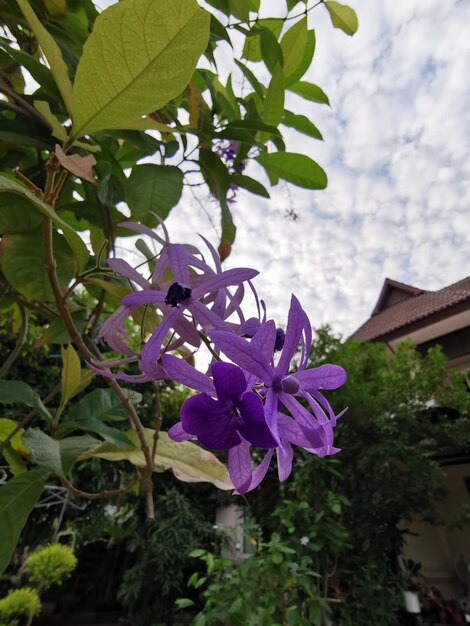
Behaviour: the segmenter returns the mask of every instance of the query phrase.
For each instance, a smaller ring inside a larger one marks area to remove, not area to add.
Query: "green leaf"
[[[190,442],[177,443],[171,440],[166,432],[160,431],[155,458],[156,467],[157,471],[171,470],[177,479],[186,482],[209,482],[221,489],[233,489],[226,467],[211,453]],[[129,430],[125,433],[136,448],[132,450],[121,450],[107,443],[103,444],[97,448],[82,455],[82,461],[92,457],[97,457],[112,461],[127,460],[138,467],[145,467],[146,463],[145,458],[140,448],[138,436],[134,430]],[[148,444],[152,447],[154,430],[145,428],[145,433]]]
[[[249,16],[250,8],[248,0],[229,0],[230,13],[239,20],[243,22],[249,22]]]
[[[50,323],[48,327],[44,332],[42,336],[42,343],[51,344],[69,344],[71,341],[68,331],[63,318],[57,318]],[[71,316],[79,333],[82,333],[86,325],[88,316],[88,310],[84,308],[72,312]]]
[[[255,26],[250,31],[245,40],[242,55],[241,57],[253,62],[259,62],[263,60],[261,49],[260,28],[267,28],[272,32],[277,42],[284,24],[284,20],[280,18],[267,18],[259,20]]]
[[[280,65],[277,65],[272,74],[271,80],[267,90],[264,104],[263,121],[270,126],[277,127],[283,117],[284,109],[284,75],[283,70]],[[266,140],[266,135],[263,133],[264,140]]]
[[[229,173],[226,167],[218,156],[210,150],[201,149],[199,155],[199,160],[202,174],[208,185],[210,190],[218,198],[221,208],[221,240],[219,246],[219,253],[222,260],[228,257],[235,238],[236,230],[226,198],[230,181]]]
[[[14,288],[28,300],[54,301],[54,296],[44,264],[42,228],[31,232],[3,235],[1,242],[1,249],[0,264],[5,277]],[[53,238],[54,256],[57,262],[57,272],[60,286],[65,287],[74,275],[75,263],[69,247],[64,237],[54,232]]]
[[[294,114],[293,112],[286,110],[283,117],[282,124],[289,127],[293,128],[299,132],[311,137],[321,140],[323,140],[323,136],[315,125],[306,116]]]
[[[311,189],[324,189],[327,185],[327,177],[325,171],[314,161],[305,155],[294,153],[280,152],[274,153],[262,153],[256,159],[265,169],[267,173],[279,177],[300,187]]]
[[[17,431],[18,423],[12,420],[4,418],[0,418],[0,442],[4,442],[8,438],[12,432]],[[29,451],[22,441],[21,437],[24,431],[21,427],[13,437],[9,440],[14,450],[27,454]]]
[[[40,225],[42,221],[41,216],[36,209],[27,198],[8,192],[0,194],[0,234],[9,233],[15,233],[28,231],[33,229]]]
[[[281,47],[272,31],[266,28],[261,28],[260,38],[262,57],[265,64],[272,75],[278,66],[283,66],[283,56]]]
[[[74,108],[73,131],[75,137],[100,130],[117,128],[122,123],[159,109],[184,89],[191,77],[199,57],[206,49],[209,37],[210,15],[199,7],[195,0],[124,0],[109,7],[98,16],[91,34],[85,45],[76,73],[73,95]]]
[[[63,363],[61,379],[62,398],[61,402],[61,406],[64,406],[70,399],[80,385],[81,377],[81,372],[80,359],[77,353],[71,344],[69,344],[66,349],[62,349],[62,359]]]
[[[35,427],[27,430],[23,437],[23,441],[29,448],[32,454],[34,460],[38,466],[53,472],[59,476],[65,477],[70,471],[78,457],[85,452],[97,447],[101,443],[97,440],[87,435],[66,438],[61,440],[56,440]]]
[[[261,99],[264,98],[264,88],[253,73],[249,68],[247,68],[245,64],[241,63],[235,58],[235,62],[244,75],[247,79],[253,88],[254,88],[255,92]]]
[[[324,3],[329,13],[333,26],[341,30],[351,36],[355,34],[358,28],[358,19],[354,10],[350,7],[339,3],[333,0],[325,0]]]
[[[78,271],[82,271],[88,262],[89,254],[86,246],[77,233],[63,220],[59,216],[51,207],[41,200],[31,191],[10,177],[0,174],[0,192],[9,192],[17,194],[28,199],[37,210],[44,215],[50,218],[57,227],[61,228],[74,254]]]
[[[290,28],[286,32],[283,36],[280,43],[284,61],[283,69],[284,75],[288,78],[297,70],[303,59],[308,40],[308,36],[307,17],[303,17]]]
[[[11,559],[22,530],[44,487],[47,477],[47,472],[36,470],[17,475],[7,482],[5,486],[0,487],[0,575],[3,574]]]
[[[29,71],[33,78],[41,87],[41,91],[45,91],[50,96],[58,99],[61,97],[53,76],[50,69],[33,57],[21,50],[14,49],[4,40],[0,38],[0,47],[15,61]]]
[[[64,141],[67,139],[67,133],[65,129],[53,113],[51,112],[49,104],[45,101],[35,100],[34,105],[35,107],[47,121],[50,125],[52,130],[52,135],[59,140]]]
[[[230,177],[231,181],[232,181],[239,186],[257,195],[267,198],[271,197],[268,192],[264,186],[256,180],[252,178],[245,175],[237,174],[232,174]]]
[[[80,423],[82,419],[113,420],[126,418],[128,414],[123,407],[121,402],[112,389],[95,389],[82,398],[77,402],[73,406],[67,413],[67,420]],[[142,395],[134,391],[122,389],[130,399],[133,404],[138,404],[142,399]]]
[[[288,90],[299,95],[305,99],[319,103],[328,104],[329,106],[329,101],[328,97],[321,88],[314,84],[303,81],[300,81],[292,85],[288,86]]]
[[[21,474],[27,471],[27,467],[23,459],[20,454],[16,451],[10,442],[7,442],[2,449],[2,453],[11,471],[14,476]]]
[[[150,220],[154,224],[155,218],[150,215],[151,210],[163,219],[167,217],[170,211],[180,200],[183,189],[183,172],[175,166],[166,166],[150,164],[142,164],[134,167],[125,187],[125,198],[134,219],[148,225]]]
[[[97,419],[93,418],[84,418],[79,422],[64,422],[59,430],[61,434],[65,432],[68,434],[76,430],[83,430],[95,433],[101,436],[104,440],[120,449],[132,449],[136,448],[126,435],[117,428],[111,427]]]
[[[38,394],[27,384],[22,381],[0,380],[0,404],[22,404],[36,409],[44,416],[50,420],[50,416],[49,412],[42,402]]]
[[[53,38],[41,23],[27,0],[16,0],[34,34],[50,67],[56,83],[68,111],[71,115],[73,110],[72,103],[72,87],[68,73],[67,67],[62,57],[61,51]]]
[[[299,81],[306,72],[310,68],[315,51],[316,43],[316,38],[314,29],[308,30],[307,41],[304,50],[303,58],[296,69],[291,74],[285,78],[285,83],[287,87]]]

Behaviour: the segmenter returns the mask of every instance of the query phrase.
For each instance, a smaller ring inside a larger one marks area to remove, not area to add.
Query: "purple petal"
[[[222,330],[226,330],[227,326],[223,320],[209,309],[202,303],[197,301],[198,300],[191,299],[187,307],[206,332],[216,329]]]
[[[192,294],[194,299],[198,299],[205,294],[231,285],[237,285],[243,282],[254,278],[259,272],[255,270],[247,268],[241,268],[239,269],[231,269],[216,275],[208,279],[200,286],[194,289]]]
[[[220,257],[214,247],[204,236],[200,235],[199,235],[204,242],[208,248],[211,254],[215,266],[218,274],[222,272],[222,266],[220,261]]]
[[[162,364],[167,373],[170,378],[179,382],[190,388],[200,392],[204,392],[212,396],[216,396],[214,386],[210,378],[197,370],[186,362],[185,360],[172,355],[164,354],[162,357]]]
[[[342,367],[335,365],[327,364],[318,367],[300,371],[294,374],[295,377],[301,385],[302,389],[307,391],[321,389],[336,389],[342,385],[343,385],[346,380],[346,372]]]
[[[155,331],[147,342],[142,351],[141,360],[143,370],[146,371],[155,363],[160,354],[162,343],[168,331],[173,327],[174,323],[183,312],[183,309],[174,309],[173,311],[163,318],[162,322],[160,323]]]
[[[240,443],[240,438],[235,429],[236,421],[232,420],[226,409],[222,404],[205,393],[202,393],[186,399],[181,408],[180,413],[181,421],[183,429],[188,433],[196,436],[203,445],[214,450],[226,450],[232,448]]]
[[[265,404],[264,411],[265,409],[265,418],[267,425],[275,440],[280,446],[281,442],[278,426],[278,397],[271,388],[269,388],[266,395]]]
[[[185,286],[189,286],[190,282],[189,275],[190,256],[187,251],[185,246],[181,244],[170,244],[167,248],[167,252],[170,266],[173,272],[174,277],[176,281]]]
[[[280,401],[290,412],[295,419],[310,443],[310,447],[318,447],[325,444],[328,437],[328,431],[332,428],[326,425],[323,429],[323,425],[318,423],[305,407],[303,407],[293,396],[283,393],[280,396]]]
[[[280,359],[276,368],[276,373],[282,376],[286,374],[289,370],[291,361],[297,349],[303,329],[303,310],[299,302],[296,297],[292,295],[286,330],[285,339]]]
[[[148,382],[156,380],[161,380],[166,377],[162,368],[160,375],[155,369],[151,372],[143,374],[132,375],[121,372],[113,373],[109,370],[87,362],[87,366],[94,371],[104,377],[109,379],[120,380],[127,382],[136,384]]]
[[[228,470],[233,484],[237,492],[244,493],[249,487],[252,480],[252,465],[250,453],[250,444],[244,440],[239,445],[230,449],[228,455]]]
[[[293,452],[292,446],[288,442],[276,449],[278,465],[278,470],[279,480],[282,482],[286,480],[289,476],[292,470]]]
[[[174,322],[174,329],[183,340],[186,343],[198,348],[201,342],[199,334],[197,330],[191,322],[183,317],[182,317]]]
[[[240,306],[244,296],[245,289],[243,284],[240,284],[233,296],[227,289],[227,297],[229,298],[230,302],[226,310],[224,315],[224,319],[228,318],[236,311],[242,324],[245,322],[244,316]]]
[[[143,278],[143,276],[138,272],[124,260],[115,258],[113,259],[108,259],[107,264],[118,274],[134,282],[144,289],[148,289],[150,285],[149,281]]]
[[[260,353],[265,361],[271,364],[274,353],[274,347],[276,339],[276,327],[274,321],[271,320],[261,325],[259,329],[253,337],[251,343],[252,350]]]
[[[170,268],[169,263],[167,251],[167,247],[162,249],[160,256],[156,260],[154,269],[152,274],[151,279],[152,284],[160,288],[163,282],[164,283]]]
[[[195,437],[184,431],[181,421],[177,423],[168,430],[168,435],[173,441],[180,442],[191,440],[195,440]]]
[[[137,307],[146,304],[163,304],[166,294],[161,291],[157,290],[152,290],[148,289],[127,294],[121,301],[122,305],[127,306],[132,306]]]
[[[221,331],[214,331],[209,334],[216,347],[222,351],[232,361],[247,371],[255,375],[266,384],[270,385],[274,373],[272,367],[263,357],[260,353],[254,354],[249,342],[237,336],[233,333]]]
[[[154,239],[160,243],[160,244],[165,245],[167,242],[158,235],[150,228],[141,224],[135,222],[129,221],[125,221],[117,225],[118,226],[132,230],[141,234],[144,234]],[[166,236],[168,237],[168,233],[166,232]]]
[[[282,440],[306,449],[311,449],[313,444],[312,443],[311,438],[307,437],[304,431],[294,419],[280,412],[278,416],[279,431]],[[320,440],[321,446],[324,443]]]
[[[238,335],[239,334],[242,336],[253,337],[260,328],[262,323],[257,318],[253,317],[247,320],[240,326]]]
[[[269,449],[262,461],[252,473],[252,478],[248,487],[244,489],[243,494],[253,490],[261,483],[265,476],[268,470],[274,451],[273,449]],[[233,495],[241,495],[242,492],[236,490]]]
[[[302,350],[300,362],[299,367],[302,370],[306,368],[310,355],[311,350],[312,338],[312,329],[310,321],[306,313],[302,309],[303,325],[303,331],[304,337],[302,341]]]
[[[211,370],[218,399],[223,403],[232,403],[237,404],[240,398],[247,388],[247,382],[242,370],[238,367],[229,363],[219,362],[211,364]]]
[[[274,439],[269,429],[265,420],[263,403],[260,397],[252,392],[246,392],[242,397],[237,405],[239,411],[242,419],[238,426],[238,430],[243,437],[251,443],[256,446],[267,449],[276,447],[277,443]]]

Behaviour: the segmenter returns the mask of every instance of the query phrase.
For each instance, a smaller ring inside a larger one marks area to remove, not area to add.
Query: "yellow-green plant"
[[[30,617],[38,616],[41,611],[41,604],[38,592],[35,588],[27,587],[10,591],[5,598],[0,599],[0,621],[9,623],[12,618],[21,617]]]
[[[77,559],[69,546],[62,544],[52,544],[36,550],[27,560],[25,570],[30,574],[30,580],[45,590],[55,584],[61,584],[72,572],[75,568],[77,563]]]

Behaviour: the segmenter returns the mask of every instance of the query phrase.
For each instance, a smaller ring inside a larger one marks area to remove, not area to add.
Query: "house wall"
[[[455,562],[458,555],[463,554],[466,559],[470,561],[470,523],[460,530],[450,530],[435,527],[428,523],[415,521],[409,526],[410,532],[414,534],[408,537],[404,556],[422,564],[422,572],[429,582],[439,588],[445,597],[460,599],[464,598],[464,589],[455,573]],[[470,495],[465,480],[470,481],[470,462],[445,467],[445,484],[448,491],[448,496],[442,504],[441,511],[446,521],[450,521],[452,517],[463,504],[470,504]]]

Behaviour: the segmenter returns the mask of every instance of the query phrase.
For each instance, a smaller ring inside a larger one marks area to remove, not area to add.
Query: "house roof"
[[[370,318],[350,338],[366,341],[376,340],[402,328],[404,332],[407,326],[415,322],[433,316],[439,312],[449,309],[468,300],[468,305],[470,309],[470,276],[438,291],[427,291],[386,278],[380,296]]]

